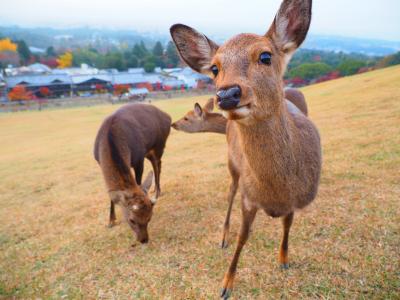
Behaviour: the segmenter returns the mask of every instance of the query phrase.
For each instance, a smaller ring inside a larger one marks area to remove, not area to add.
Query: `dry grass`
[[[125,223],[110,230],[106,228],[108,213],[108,201],[100,171],[92,156],[93,139],[102,119],[114,110],[115,106],[97,107],[0,115],[0,298],[23,298],[186,299],[216,299],[221,281],[233,251],[240,220],[239,201],[235,202],[230,247],[226,250],[219,249],[221,230],[227,204],[225,199],[229,181],[226,166],[226,144],[223,136],[212,134],[188,134],[172,131],[164,158],[162,181],[163,195],[158,202],[150,228],[150,244],[129,249],[134,237]],[[290,256],[293,265],[289,271],[279,270],[277,258],[281,227],[280,222],[259,213],[251,237],[242,254],[233,299],[315,298],[334,299],[400,299],[400,291],[400,68],[396,67],[304,88],[312,118],[319,127],[323,140],[324,166],[319,195],[314,204],[296,215],[291,237]],[[162,101],[155,104],[177,119],[198,100],[204,101],[207,97]]]

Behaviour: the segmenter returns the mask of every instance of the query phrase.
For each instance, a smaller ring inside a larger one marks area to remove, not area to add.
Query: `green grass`
[[[6,114],[0,116],[0,298],[87,299],[99,298],[104,299],[216,299],[223,276],[232,255],[240,222],[239,200],[235,204],[232,217],[230,247],[226,250],[218,249],[227,205],[226,200],[229,178],[226,166],[226,144],[224,136],[215,134],[188,134],[172,131],[165,152],[161,182],[163,194],[154,210],[154,216],[150,224],[150,244],[129,248],[135,238],[125,223],[110,230],[106,228],[109,204],[100,170],[92,156],[94,138],[100,122],[118,106],[98,106],[98,107]],[[250,239],[242,253],[233,298],[238,299],[400,299],[400,285],[400,67],[394,67],[304,88],[311,116],[319,128],[322,138],[324,159],[322,179],[318,197],[312,205],[296,215],[290,238],[291,269],[284,272],[279,269],[277,260],[281,223],[260,213],[256,219]],[[207,96],[182,100],[159,101],[154,104],[171,114],[174,120],[182,116],[196,101],[205,102]]]

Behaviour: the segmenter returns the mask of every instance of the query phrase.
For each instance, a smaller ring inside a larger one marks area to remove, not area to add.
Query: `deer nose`
[[[241,96],[241,89],[240,87],[236,85],[225,89],[219,89],[216,94],[219,107],[224,110],[230,110],[235,108],[239,105]]]

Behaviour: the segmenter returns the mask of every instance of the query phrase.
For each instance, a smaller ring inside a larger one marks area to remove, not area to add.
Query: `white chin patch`
[[[248,107],[247,106],[243,106],[243,107],[238,108],[240,109],[235,109],[234,112],[236,115],[242,116],[240,117],[245,117],[249,115],[250,113],[250,111]]]
[[[227,119],[238,119],[247,117],[250,113],[250,109],[246,106],[242,106],[244,107],[240,107],[240,108],[227,111],[223,110],[222,113],[223,116]]]

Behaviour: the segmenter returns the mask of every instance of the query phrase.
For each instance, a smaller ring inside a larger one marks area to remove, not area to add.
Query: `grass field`
[[[232,218],[230,247],[224,251],[219,248],[222,226],[227,205],[226,198],[229,180],[226,165],[226,145],[224,136],[213,134],[188,134],[172,131],[165,152],[161,182],[163,195],[159,198],[149,229],[151,243],[130,248],[135,238],[125,223],[111,229],[107,229],[109,203],[100,170],[92,156],[94,137],[103,118],[115,110],[116,106],[97,107],[0,115],[0,298],[91,299],[217,299],[222,279],[234,249],[235,239],[240,223],[239,200],[235,204]],[[323,145],[324,163],[319,195],[313,204],[295,216],[290,241],[291,269],[281,272],[277,259],[281,230],[280,221],[258,213],[250,239],[242,253],[233,298],[238,299],[400,299],[400,67],[395,67],[304,88],[312,118],[320,129]],[[174,120],[181,116],[197,101],[205,101],[207,96],[183,100],[160,101],[154,104],[172,115]]]

